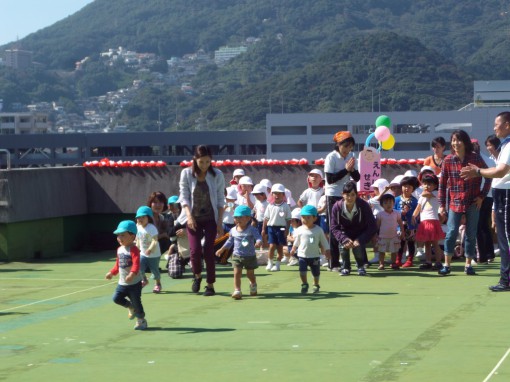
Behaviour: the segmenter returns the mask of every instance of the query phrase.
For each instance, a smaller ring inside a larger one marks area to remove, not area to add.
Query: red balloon
[[[308,165],[308,160],[304,158],[303,158],[299,160],[299,165]]]

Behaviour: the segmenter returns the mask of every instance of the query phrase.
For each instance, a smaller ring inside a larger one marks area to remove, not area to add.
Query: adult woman
[[[153,218],[154,224],[158,230],[158,240],[160,248],[162,254],[166,252],[169,248],[170,244],[169,227],[168,221],[165,217],[164,213],[167,209],[167,199],[164,193],[159,191],[155,191],[157,192],[152,192],[147,201],[146,205],[151,208],[153,214]]]
[[[222,172],[211,166],[212,156],[210,149],[203,144],[195,147],[192,166],[183,170],[180,177],[179,187],[180,191],[179,200],[187,218],[187,229],[190,246],[191,263],[194,276],[192,287],[193,293],[199,293],[202,277],[202,258],[206,261],[207,285],[203,296],[211,296],[215,294],[213,285],[215,281],[215,265],[214,242],[216,235],[223,236],[222,224],[224,208],[224,195],[225,181]],[[202,238],[205,238],[203,249],[201,242]]]
[[[473,151],[473,145],[468,134],[462,130],[455,130],[451,136],[451,142],[452,154],[445,157],[441,170],[438,196],[439,202],[439,214],[444,215],[446,211],[446,200],[449,200],[448,224],[448,229],[445,241],[445,263],[442,269],[437,272],[445,276],[451,272],[450,266],[458,233],[461,217],[466,214],[466,239],[465,252],[466,256],[465,273],[469,275],[475,275],[475,271],[471,265],[472,260],[476,255],[476,238],[480,207],[490,188],[492,182],[486,178],[482,189],[482,178],[479,177],[467,180],[461,178],[461,168],[469,164],[473,164],[480,168],[488,168],[481,156]]]
[[[444,158],[444,151],[446,147],[446,143],[444,137],[435,137],[431,142],[431,146],[434,154],[424,159],[424,166],[429,166],[434,169],[435,175],[439,175],[441,171],[441,166],[443,162]]]
[[[342,191],[345,184],[352,179],[356,182],[360,180],[360,174],[357,168],[357,164],[355,156],[352,151],[356,142],[349,131],[339,131],[334,135],[333,139],[335,143],[335,149],[325,157],[324,169],[326,180],[325,191],[329,221],[331,225],[331,216],[332,208],[336,201],[340,200],[342,196]],[[334,235],[330,235],[330,244],[331,258],[329,264],[330,270],[340,271],[340,268],[338,243]]]
[[[342,198],[334,204],[331,214],[330,232],[335,238],[339,244],[343,263],[341,275],[346,276],[350,274],[351,269],[350,254],[349,250],[352,249],[356,261],[358,274],[365,277],[366,273],[364,266],[366,259],[366,245],[373,237],[377,230],[376,222],[370,205],[358,196],[355,182],[351,181],[343,185]]]

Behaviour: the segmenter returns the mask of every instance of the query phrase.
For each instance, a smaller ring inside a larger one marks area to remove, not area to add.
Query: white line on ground
[[[504,361],[506,358],[510,353],[510,347],[499,361],[494,368],[490,373],[484,380],[483,382],[485,382],[489,381],[492,376],[493,376]]]
[[[14,307],[8,309],[0,310],[0,313],[6,312],[37,304],[45,302],[54,300],[72,295],[88,291],[106,286],[116,283],[117,283],[117,281],[113,281],[108,283],[97,286],[90,288],[85,289],[62,295],[54,297],[47,299],[36,301],[31,303],[18,306]]]

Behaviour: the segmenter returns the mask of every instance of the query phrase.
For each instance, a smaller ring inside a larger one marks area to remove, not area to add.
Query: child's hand
[[[331,255],[330,250],[326,250],[324,254],[326,258],[326,259],[330,260],[331,259]]]
[[[112,279],[113,275],[112,276],[111,272],[109,272],[105,275],[105,279],[110,280]]]
[[[411,220],[413,225],[416,225],[416,222],[417,220],[415,216],[414,217],[413,215]]]
[[[360,244],[358,240],[354,240],[352,243],[352,244],[354,248],[359,247]]]
[[[260,241],[256,241],[255,246],[256,249],[260,249],[262,245],[262,242]]]
[[[145,252],[145,253],[148,257],[150,255],[152,250],[151,249],[147,249]]]
[[[224,252],[224,248],[220,248],[220,249],[216,251],[216,255],[217,257],[221,257],[222,253]]]
[[[135,274],[131,272],[126,276],[125,280],[127,280],[125,281],[129,283],[130,282],[134,279]]]

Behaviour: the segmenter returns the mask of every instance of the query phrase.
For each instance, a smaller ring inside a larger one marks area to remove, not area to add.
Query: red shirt
[[[462,162],[459,157],[453,154],[448,155],[444,160],[442,166],[439,187],[438,198],[440,207],[445,207],[447,195],[449,202],[449,207],[453,212],[464,213],[473,204],[475,199],[480,196],[485,197],[490,189],[491,183],[491,179],[486,179],[481,190],[482,176],[468,180],[461,179],[460,174],[461,168],[467,166],[470,162],[480,168],[487,168],[487,166],[479,154],[473,153],[465,154],[464,160]]]

